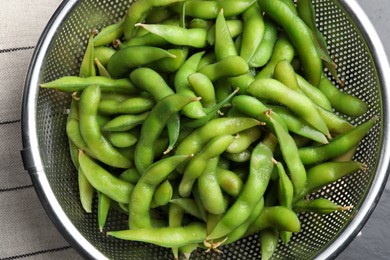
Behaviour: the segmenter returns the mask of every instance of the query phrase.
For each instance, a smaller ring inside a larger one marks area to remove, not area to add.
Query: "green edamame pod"
[[[115,117],[108,122],[103,126],[103,130],[108,131],[114,131],[119,132],[126,131],[130,130],[139,125],[143,123],[149,115],[151,113],[148,111],[143,113],[134,115],[120,115]]]
[[[300,158],[298,153],[298,149],[295,143],[293,138],[291,136],[277,121],[272,118],[272,111],[268,115],[274,127],[275,131],[283,157],[289,171],[290,176],[294,189],[294,194],[301,194],[301,193],[305,186],[307,177],[306,174],[306,170]]]
[[[119,47],[120,50],[129,46],[146,46],[163,47],[168,45],[169,43],[162,37],[158,35],[148,32],[146,34],[138,36],[136,36],[127,41],[121,43]]]
[[[285,61],[291,62],[293,59],[295,55],[295,51],[294,47],[287,37],[285,35],[281,35],[275,42],[269,62],[259,71],[255,77],[255,79],[259,79],[272,78],[274,73],[275,67],[278,62],[282,60],[287,60]]]
[[[140,137],[136,145],[134,156],[134,161],[138,171],[142,174],[153,162],[154,152],[154,146],[155,142],[170,118],[175,114],[179,112],[185,105],[191,102],[196,100],[194,98],[177,94],[173,94],[175,95],[170,95],[160,100],[152,110],[149,115],[145,120],[142,126],[141,131]]]
[[[158,185],[162,182],[174,171],[178,164],[179,164],[190,158],[188,155],[175,156],[168,157],[157,162],[151,165],[144,173],[141,178],[134,187],[130,197],[129,195],[129,227],[133,229],[146,228],[152,228],[152,223],[150,213],[151,204],[153,199],[153,196]]]
[[[69,145],[69,154],[72,162],[75,168],[78,169],[79,162],[78,161],[78,152],[79,148],[69,139],[68,143]]]
[[[273,255],[277,247],[279,238],[279,233],[274,229],[269,228],[269,229],[262,230],[259,232],[259,236],[261,249],[261,259],[268,260],[269,258],[270,260]]]
[[[183,174],[183,177],[179,185],[179,194],[183,197],[188,197],[191,193],[192,188],[194,183],[206,168],[209,163],[209,160],[223,153],[233,140],[235,138],[231,135],[224,135],[218,136],[213,138],[204,148],[204,149],[188,162],[188,163]]]
[[[340,85],[343,86],[343,82],[339,78],[337,74],[336,67],[337,66],[332,59],[328,51],[328,47],[325,39],[321,32],[318,29],[316,25],[316,16],[314,7],[310,0],[298,0],[297,3],[297,10],[298,14],[306,24],[312,31],[315,39],[317,43],[317,48],[323,62],[331,74]]]
[[[184,210],[179,206],[173,203],[171,203],[169,204],[168,215],[168,222],[169,227],[178,227],[182,225],[182,221],[184,213]],[[175,259],[178,259],[179,255],[179,248],[177,247],[172,247],[172,252]]]
[[[188,244],[183,246],[179,248],[180,252],[184,255],[185,259],[190,259],[192,252],[193,252],[199,247],[199,243],[190,243],[192,244]]]
[[[268,62],[272,55],[273,49],[277,39],[277,28],[273,22],[270,19],[264,18],[264,33],[263,38],[260,43],[257,47],[255,51],[255,52],[251,58],[248,63],[250,67],[256,67],[256,68],[264,66]]]
[[[265,29],[264,21],[262,13],[259,6],[255,3],[242,13],[243,24],[242,41],[240,51],[240,56],[247,62],[249,62],[255,53],[258,46],[262,40],[264,35]]]
[[[208,20],[199,18],[192,18],[188,25],[188,28],[202,28],[208,31],[212,27],[214,22],[212,20]],[[182,26],[183,27],[186,25]],[[184,9],[184,6],[183,7]]]
[[[176,2],[180,2],[182,0],[140,0],[132,3],[126,13],[123,24],[123,32],[125,39],[130,40],[135,33],[137,28],[135,25],[140,22],[141,22],[146,18],[148,14],[152,9],[154,7],[164,7]]]
[[[247,180],[239,196],[210,234],[207,236],[206,240],[210,240],[220,238],[225,236],[243,223],[248,218],[260,199],[262,198],[268,184],[272,170],[274,165],[272,161],[272,152],[267,146],[260,142],[254,149],[251,156],[250,165],[250,172]]]
[[[244,237],[249,227],[253,222],[260,214],[264,207],[264,198],[261,198],[261,199],[257,204],[253,211],[251,213],[247,220],[228,235],[228,239],[223,243],[226,244],[232,243]]]
[[[297,116],[290,111],[284,107],[278,106],[270,106],[270,108],[274,112],[276,112],[278,116],[282,118],[286,125],[289,131],[317,142],[325,144],[329,142],[328,141],[325,135],[312,127],[305,121],[301,118]]]
[[[284,59],[277,62],[274,71],[274,78],[282,83],[291,89],[299,92],[299,87],[295,72],[293,67],[292,66],[288,61]]]
[[[72,142],[77,148],[77,150],[81,149],[82,150],[89,154],[90,156],[95,157],[93,151],[89,148],[81,134],[79,127],[79,120],[73,118],[68,121],[66,125],[66,129],[67,135],[71,143]],[[77,152],[77,158],[78,156],[78,150]]]
[[[182,154],[191,153],[195,154],[199,152],[205,144],[206,144],[213,138],[222,135],[231,135],[244,130],[261,124],[258,120],[251,118],[243,117],[241,118],[221,118],[213,119],[203,126],[195,130],[182,141],[177,147],[176,154]]]
[[[296,74],[297,79],[299,87],[300,90],[307,96],[316,104],[324,109],[329,111],[333,111],[333,108],[331,103],[327,96],[318,88],[314,86],[308,82],[303,77],[298,74]]]
[[[156,101],[158,101],[167,96],[175,93],[172,88],[168,85],[162,76],[154,70],[149,68],[141,67],[133,70],[130,74],[130,80],[134,83],[136,87],[149,93],[153,96]]]
[[[214,51],[215,53],[216,60],[219,61],[226,57],[231,56],[238,55],[234,41],[229,33],[226,21],[224,14],[224,9],[221,9],[217,17],[216,22],[216,38]],[[253,77],[248,73],[238,76],[229,78],[229,85],[234,89],[239,89],[240,94],[244,94],[249,84],[253,82]]]
[[[326,185],[336,181],[341,178],[356,171],[360,170],[364,170],[364,164],[354,161],[347,161],[345,162],[328,162],[322,163],[312,167],[312,168],[308,169],[307,174],[307,182],[304,189],[301,194],[297,194],[300,198]]]
[[[235,16],[240,14],[256,2],[252,0],[229,0],[221,1],[205,0],[207,1],[201,0],[192,0],[190,1],[186,1],[185,7],[185,11],[186,15],[203,19],[214,19],[218,16],[219,11],[223,9],[226,17]],[[181,13],[181,5],[177,3],[170,6],[176,13]]]
[[[163,98],[167,96],[171,95],[175,93],[171,87],[165,81],[160,74],[153,70],[148,68],[139,68],[132,71],[130,75],[130,78],[135,85],[151,94],[157,102]],[[175,116],[174,114],[171,119],[168,120],[167,124],[169,136],[169,140],[170,144],[166,152],[167,153],[174,148],[173,147],[176,143],[180,129],[180,120],[179,115],[177,112]]]
[[[103,115],[129,114],[137,114],[146,112],[152,109],[156,102],[152,98],[146,97],[132,97],[120,102],[113,100],[101,100],[99,103],[98,112]]]
[[[174,247],[180,247],[186,245],[190,243],[202,243],[206,234],[206,227],[204,223],[195,222],[186,226],[174,227],[150,228],[134,229],[115,231],[111,231],[107,232],[107,235],[115,237],[126,240],[138,241],[150,243],[160,246],[169,248]]]
[[[96,30],[91,30],[86,50],[85,51],[80,67],[79,72],[79,76],[81,77],[85,77],[96,76],[96,71],[94,63],[94,57],[95,59],[94,50],[94,46],[93,39],[97,32]]]
[[[196,96],[191,88],[190,84],[187,80],[188,76],[196,72],[200,61],[203,55],[204,55],[204,51],[193,54],[187,59],[181,67],[176,73],[174,79],[174,84],[177,94],[187,95],[195,98]],[[183,109],[182,113],[190,118],[200,118],[206,115],[200,102],[201,101],[195,101],[186,105]]]
[[[326,124],[322,118],[319,114],[315,106],[311,100],[304,95],[294,91],[290,89],[280,82],[274,79],[257,79],[249,86],[247,91],[254,96],[259,98],[263,98],[273,100],[285,105],[300,116],[306,121],[313,127],[318,130],[326,136],[330,136],[329,131]]]
[[[343,114],[356,117],[360,116],[367,112],[369,106],[363,101],[357,97],[343,92],[338,88],[328,79],[326,75],[323,75],[321,79],[320,83],[318,87],[328,98],[332,106],[335,110],[340,112]]]
[[[216,157],[210,160],[209,160],[208,164],[197,180],[197,187],[200,199],[202,204],[206,211],[212,214],[217,215],[224,213],[226,210],[223,194],[218,182],[216,174],[217,167],[219,159],[220,158]]]
[[[107,171],[94,161],[86,154],[80,150],[79,155],[80,168],[81,168],[89,182],[95,189],[105,194],[112,199],[118,202],[123,203],[129,203],[130,194],[132,191],[134,186],[131,184],[116,177]]]
[[[94,64],[96,65],[98,72],[99,76],[102,76],[107,78],[111,78],[111,77],[106,69],[96,57],[94,60]]]
[[[129,79],[111,79],[106,77],[98,76],[89,77],[85,78],[74,76],[65,76],[50,82],[40,84],[40,87],[54,89],[65,92],[71,93],[83,90],[89,86],[94,85],[98,85],[102,92],[114,92],[132,94],[137,94],[138,90]]]
[[[334,135],[344,134],[354,128],[354,126],[349,122],[345,119],[338,115],[319,106],[317,106],[317,110],[318,112],[325,122],[330,132]]]
[[[226,193],[234,197],[237,197],[240,193],[242,189],[243,185],[243,180],[234,172],[227,169],[221,168],[223,167],[218,166],[216,170],[216,174],[217,180],[222,190]]]
[[[120,148],[124,148],[129,147],[133,145],[137,142],[137,137],[136,137],[132,134],[128,132],[111,132],[107,134],[107,137],[111,144],[116,147]]]
[[[224,106],[228,104],[231,99],[238,93],[239,89],[236,89],[231,93],[224,99],[217,104],[209,108],[205,108],[206,116],[205,116],[201,118],[192,120],[185,124],[186,127],[193,128],[198,128],[204,125],[211,120],[211,119],[216,117],[219,112]]]
[[[249,228],[246,235],[252,234],[255,232],[269,228],[273,228],[280,231],[299,232],[301,228],[300,221],[296,213],[292,210],[286,207],[280,206],[273,206],[269,207],[265,207],[260,214]]]
[[[77,170],[79,169],[78,154],[78,150],[80,149],[72,140],[68,134],[69,122],[74,121],[75,121],[77,125],[74,130],[78,132],[78,121],[79,117],[78,104],[76,100],[72,98],[69,110],[69,112],[67,120],[66,129],[68,137],[69,152],[72,162],[74,166]],[[85,143],[84,141],[83,144]]]
[[[276,165],[277,167],[279,180],[278,178],[278,200],[281,206],[284,206],[288,208],[291,208],[294,196],[294,189],[293,184],[288,176],[285,171],[283,165],[279,162],[278,161]],[[292,233],[288,231],[280,231],[280,236],[284,244],[288,244],[289,241],[292,235]]]
[[[127,168],[131,167],[132,163],[129,159],[125,157],[121,154],[103,137],[100,127],[96,118],[101,95],[100,88],[97,86],[92,85],[86,88],[80,95],[79,108],[79,117],[80,119],[79,124],[80,132],[87,145],[93,152],[94,156],[101,161],[109,165],[120,168]]]
[[[109,92],[102,92],[101,97],[101,101],[109,100],[113,100],[116,102],[120,103],[126,100],[135,96],[136,95],[130,95],[125,93]],[[141,96],[143,96],[141,92],[140,95]]]
[[[301,60],[304,72],[310,83],[316,86],[319,84],[322,73],[322,61],[316,46],[317,44],[313,36],[311,31],[300,17],[290,9],[288,5],[281,1],[267,0],[260,0],[258,2],[262,10],[276,21],[285,30],[291,41],[296,48]]]
[[[111,200],[108,196],[101,192],[98,192],[98,224],[100,232],[103,232],[103,229],[106,223],[107,217],[109,212]]]
[[[299,156],[304,164],[312,164],[321,162],[326,160],[332,158],[339,156],[347,152],[358,144],[374,125],[377,120],[377,117],[369,120],[342,134],[335,137],[327,144],[315,147],[303,147],[298,149]]]
[[[328,199],[324,198],[316,198],[318,199],[309,200],[303,199],[296,202],[293,207],[294,211],[299,212],[297,213],[304,212],[311,212],[319,214],[329,214],[338,211],[342,211],[349,210],[353,207],[351,206],[342,206],[335,203]]]
[[[161,6],[159,7],[155,7],[151,10],[148,13],[146,18],[145,19],[146,22],[149,23],[161,23],[175,15],[174,14],[167,6]]]
[[[168,42],[174,45],[183,46],[188,46],[196,48],[203,48],[207,46],[207,30],[200,28],[192,28],[188,29],[177,26],[164,24],[143,24],[139,23],[135,26],[145,29],[154,34],[158,35],[163,38]]]
[[[186,61],[189,50],[186,46],[181,48],[172,49],[168,49],[168,53],[169,52],[176,57],[173,58],[169,57],[160,59],[150,63],[146,65],[146,66],[151,68],[161,73],[173,73],[177,71],[183,64]]]
[[[191,86],[196,94],[200,97],[201,97],[201,102],[205,108],[210,107],[216,104],[216,100],[214,86],[210,79],[204,74],[197,72],[188,76],[188,81]]]
[[[270,109],[270,108],[263,104],[261,101],[254,97],[249,95],[240,95],[235,97],[234,97],[232,102],[234,107],[235,107],[240,111],[245,114],[256,119],[266,122],[266,126],[270,131],[274,132],[274,131],[273,127],[265,113]],[[275,121],[276,119],[287,131],[287,127],[282,118],[277,115],[277,113],[273,113],[274,117]]]
[[[113,24],[107,26],[103,28],[102,29],[95,37],[93,41],[95,47],[100,46],[111,44],[113,40],[120,38],[123,32],[124,26],[123,28],[124,19],[121,19],[121,20]]]
[[[125,170],[117,177],[120,179],[129,182],[129,183],[136,184],[139,180],[141,176],[137,171],[134,166],[130,168]]]
[[[199,213],[201,217],[201,219],[206,220],[208,219],[208,215],[210,215],[206,210],[204,207],[200,198],[200,193],[199,195],[198,189],[194,188],[196,189],[192,189],[192,194],[193,200],[198,209]],[[188,198],[183,198],[186,199]]]
[[[110,58],[116,51],[116,50],[110,47],[104,46],[96,47],[95,45],[94,52],[95,58],[99,60],[104,67],[106,67]],[[96,40],[96,37],[95,38]]]
[[[229,146],[226,151],[230,153],[237,153],[241,152],[245,150],[254,142],[260,138],[261,134],[261,129],[258,127],[254,127],[240,132],[236,135],[234,140],[233,141]]]
[[[197,204],[194,199],[190,198],[178,198],[170,200],[170,203],[175,204],[179,206],[183,209],[185,213],[189,214],[199,219],[200,220],[206,221],[205,217],[202,213],[202,211]]]
[[[155,207],[167,205],[170,201],[172,199],[173,193],[173,188],[169,181],[170,180],[166,180],[157,187],[154,193],[152,203]]]
[[[215,45],[214,49],[216,60],[218,61],[224,58],[231,56],[238,55],[238,54],[236,50],[234,42],[229,32],[228,26],[225,17],[225,11],[224,9],[220,9],[220,10],[217,17],[216,16],[215,27]]]
[[[243,24],[242,20],[234,19],[230,20],[227,20],[226,23],[228,29],[231,36],[231,38],[235,38],[242,33],[243,29]],[[209,28],[207,35],[207,40],[210,45],[214,45],[216,36],[215,37],[216,32],[216,28],[215,24]]]
[[[78,182],[79,194],[80,202],[83,208],[87,213],[91,213],[92,211],[93,198],[95,191],[94,187],[90,184],[89,180],[86,177],[81,167],[78,167]]]
[[[249,161],[251,156],[251,151],[247,149],[243,151],[238,153],[231,153],[227,152],[223,153],[223,156],[228,159],[232,161],[232,162],[236,162],[241,163]]]
[[[175,58],[175,56],[166,50],[157,47],[149,46],[130,46],[123,49],[117,51],[110,59],[107,65],[107,70],[113,78],[120,78],[126,76],[126,74],[130,72],[131,69],[147,64],[160,59],[169,57],[171,58]]]
[[[246,61],[241,57],[236,55],[232,55],[221,59],[215,63],[205,66],[199,70],[199,72],[206,75],[213,82],[218,80],[222,78],[230,77],[234,77],[242,75],[248,73],[249,69]]]
[[[198,64],[197,71],[204,67],[205,66],[216,62],[216,59],[214,50],[208,50],[207,52],[203,52],[204,54],[200,60]]]
[[[283,206],[290,208],[291,208],[292,203],[294,195],[294,192],[293,185],[290,179],[286,173],[283,166],[280,162],[276,162],[276,166],[278,171],[279,180],[278,178],[278,197],[279,203]]]

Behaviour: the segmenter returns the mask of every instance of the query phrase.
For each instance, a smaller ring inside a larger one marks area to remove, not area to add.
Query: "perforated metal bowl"
[[[118,20],[124,15],[131,2],[122,0],[69,0],[63,2],[50,21],[40,39],[34,54],[26,81],[23,103],[22,127],[23,135],[23,158],[26,169],[30,174],[41,202],[54,223],[71,245],[87,258],[104,259],[170,259],[171,254],[170,250],[143,243],[134,243],[110,238],[99,232],[96,219],[96,206],[93,214],[85,214],[78,200],[77,175],[69,156],[65,129],[66,117],[64,111],[69,105],[69,95],[58,92],[39,88],[39,83],[50,81],[65,75],[77,75],[89,32],[91,28],[100,28]],[[390,158],[388,137],[389,133],[389,67],[384,50],[376,33],[366,16],[354,0],[313,0],[318,14],[317,22],[329,45],[331,54],[336,57],[339,73],[346,82],[345,91],[361,98],[369,104],[369,112],[358,118],[347,118],[352,124],[359,124],[374,116],[379,116],[380,120],[358,148],[355,159],[366,163],[367,169],[324,188],[317,194],[326,196],[338,203],[356,206],[353,210],[324,216],[312,214],[301,214],[302,231],[294,236],[288,246],[279,245],[274,258],[291,259],[334,258],[350,243],[365,223],[375,207],[387,179]],[[257,234],[222,248],[224,255],[207,254],[200,250],[195,253],[192,259],[258,259],[260,255]],[[109,214],[108,229],[126,228],[126,217],[119,214]]]

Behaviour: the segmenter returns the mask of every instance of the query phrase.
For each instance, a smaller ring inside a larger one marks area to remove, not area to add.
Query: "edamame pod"
[[[108,231],[106,235],[115,237],[126,240],[137,241],[145,242],[154,244],[160,246],[169,248],[174,247],[180,247],[186,245],[190,243],[202,243],[206,234],[206,227],[204,223],[195,222],[190,224],[186,226],[174,227],[148,228],[138,229],[134,229],[115,231]]]
[[[216,18],[220,10],[224,10],[226,17],[235,16],[240,14],[256,2],[253,0],[226,0],[222,1],[206,0],[207,1],[201,0],[192,0],[190,1],[186,1],[185,8],[184,10],[186,15],[199,18],[206,19],[212,19]],[[175,12],[180,13],[181,11],[181,4],[173,4],[171,7]]]
[[[291,41],[296,48],[301,60],[304,72],[309,82],[315,86],[318,86],[322,73],[322,61],[320,55],[317,50],[316,43],[311,31],[302,19],[290,9],[288,5],[281,1],[267,0],[259,0],[258,2],[262,10],[276,21],[280,25],[284,28]]]
[[[312,164],[322,162],[328,159],[336,157],[341,155],[347,152],[354,147],[359,144],[362,139],[370,130],[374,125],[377,120],[377,116],[359,125],[345,133],[337,136],[334,138],[327,144],[322,145],[314,147],[310,146],[304,147],[298,149],[299,156],[304,164]]]
[[[80,149],[79,158],[80,166],[85,176],[88,180],[91,185],[97,190],[105,194],[112,199],[120,203],[128,203],[129,201],[130,195],[133,189],[133,185],[116,177],[107,171],[94,161],[86,154]]]
[[[190,195],[193,185],[196,180],[202,173],[206,168],[209,163],[209,160],[223,153],[233,140],[235,138],[231,135],[221,135],[223,136],[218,136],[212,139],[204,148],[204,149],[188,162],[183,174],[183,177],[179,185],[179,194],[183,197],[187,197]]]
[[[315,106],[311,100],[304,95],[294,91],[285,86],[285,85],[274,79],[257,79],[248,87],[247,92],[258,98],[263,98],[273,100],[283,104],[302,117],[306,121],[314,128],[318,130],[327,136],[330,136],[329,131],[326,124],[322,118],[319,114]]]
[[[154,34],[155,34],[163,38],[168,42],[175,45],[182,46],[188,46],[196,48],[202,48],[206,47],[207,43],[207,30],[200,28],[194,28],[188,29],[177,26],[172,25],[160,24],[136,24],[137,27],[143,28]]]
[[[353,207],[349,206],[342,206],[335,203],[328,199],[324,198],[316,198],[318,199],[309,200],[303,199],[299,201],[296,202],[293,207],[294,211],[299,212],[297,213],[306,212],[312,212],[318,214],[329,214],[338,211],[350,210]]]
[[[134,161],[137,169],[142,175],[148,167],[153,163],[154,153],[154,146],[155,142],[170,118],[173,115],[178,112],[187,104],[193,101],[198,100],[191,97],[176,94],[170,95],[160,100],[152,110],[144,122],[141,129],[141,133],[135,149],[134,156]]]
[[[125,77],[127,73],[129,73],[131,69],[147,64],[160,59],[169,57],[171,58],[175,58],[175,56],[166,50],[157,47],[149,46],[130,46],[123,49],[117,51],[110,59],[107,65],[107,70],[113,78],[118,78]]]
[[[93,151],[93,155],[98,159],[108,165],[120,168],[128,168],[132,166],[132,162],[116,150],[102,134],[100,127],[97,120],[97,114],[101,93],[99,87],[93,85],[88,87],[82,92],[80,96],[79,107],[79,117],[80,119],[79,124],[80,132],[88,147]]]
[[[216,158],[211,159],[205,169],[199,177],[197,181],[197,187],[200,200],[202,204],[206,211],[210,213],[215,215],[222,214],[226,211],[226,206],[224,202],[224,197],[220,186],[219,185],[216,174],[219,157],[214,157]]]
[[[166,179],[171,172],[175,169],[177,165],[190,158],[192,156],[184,155],[174,156],[163,159],[153,164],[149,167],[147,169],[134,187],[130,197],[129,198],[129,227],[133,229],[146,228],[152,228],[152,223],[150,213],[151,204],[153,199],[153,196],[158,185]],[[142,203],[138,202],[142,201]]]
[[[75,76],[65,76],[50,82],[40,84],[40,87],[45,88],[53,89],[65,92],[71,93],[83,90],[89,86],[94,85],[98,85],[102,92],[116,92],[121,93],[134,94],[138,93],[138,89],[131,83],[129,79],[113,79],[105,77],[100,76],[96,76],[88,77],[84,78]]]
[[[233,204],[227,211],[220,221],[213,230],[207,237],[206,240],[211,240],[223,237],[227,235],[236,228],[246,221],[255,207],[258,201],[260,201],[268,185],[273,167],[274,165],[272,161],[272,152],[267,146],[260,142],[252,152],[250,164],[250,172],[247,180],[239,196]]]

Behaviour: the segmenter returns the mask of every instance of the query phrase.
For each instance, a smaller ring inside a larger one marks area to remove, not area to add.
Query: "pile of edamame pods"
[[[310,0],[260,0],[139,0],[132,3],[124,17],[117,22],[98,31],[92,28],[80,67],[79,75],[71,75],[41,84],[42,88],[72,93],[66,129],[72,162],[78,171],[80,202],[86,212],[91,212],[96,193],[98,205],[98,224],[101,232],[120,239],[141,241],[172,249],[175,260],[183,253],[188,258],[193,250],[223,251],[223,246],[255,233],[259,234],[262,258],[270,259],[280,238],[286,245],[294,234],[300,231],[299,213],[330,214],[336,211],[349,210],[354,205],[339,205],[326,198],[313,198],[309,195],[327,185],[364,168],[364,163],[352,160],[358,145],[376,122],[377,117],[355,126],[344,119],[364,115],[369,106],[359,98],[343,92],[344,83],[338,76],[335,64],[329,54],[325,39],[315,24],[316,15]],[[116,210],[128,215],[128,230],[111,230],[106,221],[109,210]]]

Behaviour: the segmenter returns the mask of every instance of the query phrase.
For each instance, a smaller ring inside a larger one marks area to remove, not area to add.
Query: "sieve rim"
[[[52,15],[44,29],[38,41],[30,63],[25,81],[22,103],[22,115],[21,119],[22,139],[22,147],[21,154],[25,170],[27,170],[32,180],[33,185],[39,199],[49,217],[57,229],[74,249],[82,256],[88,259],[108,259],[81,234],[71,221],[62,208],[53,191],[44,170],[40,153],[36,123],[37,104],[39,89],[39,81],[46,54],[50,46],[63,22],[71,13],[74,8],[79,4],[80,0],[64,0]]]
[[[356,0],[338,0],[340,4],[350,16],[361,34],[372,56],[378,76],[378,81],[382,97],[382,123],[381,127],[382,131],[382,141],[380,151],[381,155],[378,160],[378,164],[376,173],[371,185],[365,197],[360,205],[359,210],[354,217],[340,233],[339,235],[329,242],[328,247],[326,247],[320,252],[316,259],[334,259],[350,244],[362,229],[367,222],[377,205],[385,187],[389,174],[390,159],[389,140],[384,137],[389,136],[390,109],[389,105],[389,94],[390,78],[389,74],[390,68],[387,56],[379,36],[370,20]]]
[[[69,243],[73,247],[84,257],[90,259],[108,259],[91,244],[77,229],[72,223],[59,204],[45,174],[40,153],[36,123],[37,102],[39,90],[38,86],[46,54],[50,46],[63,22],[81,0],[64,0],[59,6],[50,19],[39,39],[31,60],[25,82],[22,100],[22,116],[21,124],[23,148],[21,152],[24,168],[28,171],[39,199],[49,217],[59,231]],[[368,192],[363,200],[357,213],[339,235],[329,242],[327,247],[318,253],[315,259],[334,259],[351,243],[366,223],[377,205],[384,189],[389,175],[389,166],[390,160],[389,141],[384,137],[380,149],[381,155],[378,160],[377,171]],[[387,74],[390,68],[382,43],[373,25],[356,0],[339,0],[338,2],[351,18],[364,39],[373,58],[378,75],[378,81],[381,86],[382,103],[383,111],[381,128],[383,137],[389,135],[390,109],[389,94],[390,78]]]

